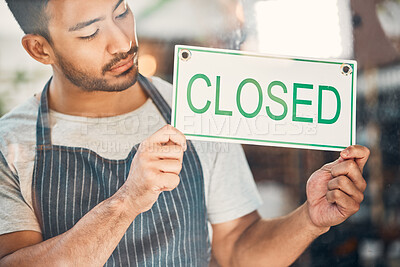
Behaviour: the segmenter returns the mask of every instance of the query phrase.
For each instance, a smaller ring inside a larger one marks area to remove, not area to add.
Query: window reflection
[[[267,1],[245,0],[158,0],[140,1],[130,0],[130,4],[136,16],[140,48],[140,67],[144,75],[156,75],[172,82],[174,44],[184,44],[256,51],[272,54],[281,54],[297,56],[332,58],[355,58],[359,64],[357,104],[357,141],[371,149],[371,156],[364,173],[368,183],[365,200],[359,212],[349,220],[317,239],[293,266],[400,266],[400,64],[400,0],[375,1],[355,0],[350,1],[334,0],[273,0]],[[244,149],[265,203],[260,212],[267,217],[279,216],[292,210],[305,200],[305,184],[310,174],[325,163],[336,159],[339,154],[330,152],[253,146],[245,145]],[[3,2],[0,3],[0,113],[4,113],[43,87],[51,72],[46,68],[30,59],[20,45],[21,32]]]

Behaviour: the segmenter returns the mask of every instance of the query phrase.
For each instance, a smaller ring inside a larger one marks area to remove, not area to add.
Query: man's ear
[[[31,34],[26,34],[22,39],[22,44],[24,48],[31,57],[40,62],[47,65],[49,64],[53,64],[54,63],[53,56],[53,52],[51,47],[48,41],[43,37],[39,35]]]

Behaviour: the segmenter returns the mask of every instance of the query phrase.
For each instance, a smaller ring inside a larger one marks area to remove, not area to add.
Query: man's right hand
[[[121,189],[129,199],[129,204],[135,214],[140,214],[150,209],[157,200],[161,191],[170,191],[176,188],[180,181],[179,174],[182,168],[183,154],[187,147],[185,136],[179,131],[171,125],[166,125],[141,143],[133,159],[128,177],[125,183]]]

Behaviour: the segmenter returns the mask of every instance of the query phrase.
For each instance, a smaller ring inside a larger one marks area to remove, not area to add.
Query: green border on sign
[[[174,127],[176,127],[177,106],[178,86],[179,60],[180,51],[184,49],[186,50],[200,52],[214,53],[231,55],[246,56],[266,58],[270,58],[292,60],[306,62],[318,63],[331,64],[335,64],[339,65],[346,64],[345,62],[334,62],[319,60],[305,59],[301,59],[285,57],[278,57],[263,55],[259,55],[244,53],[213,50],[202,49],[198,48],[184,47],[179,47],[176,56],[177,63],[176,68],[175,80],[176,84],[175,99],[174,122]],[[207,135],[189,134],[183,133],[188,136],[201,137],[207,137],[219,139],[228,139],[242,141],[261,142],[275,144],[297,145],[304,146],[332,148],[340,149],[344,149],[347,147],[338,146],[311,144],[298,143],[290,142],[274,141],[258,139],[240,138],[233,137],[213,136]],[[353,145],[353,140],[354,100],[354,64],[350,63],[349,65],[353,68],[352,76],[351,91],[351,114],[350,137],[350,145]]]
[[[207,137],[219,139],[227,139],[243,141],[260,142],[275,144],[297,145],[305,146],[320,147],[335,148],[340,149],[344,149],[347,147],[337,146],[326,145],[312,144],[307,144],[291,142],[275,141],[264,140],[256,139],[244,138],[228,137],[216,136],[206,135],[186,134],[184,134],[188,136],[201,137]]]
[[[351,125],[350,129],[351,133],[350,138],[350,145],[353,145],[353,120],[354,114],[353,110],[354,100],[354,93],[353,89],[354,83],[354,64],[348,64],[353,68],[352,77],[352,82],[351,99]]]

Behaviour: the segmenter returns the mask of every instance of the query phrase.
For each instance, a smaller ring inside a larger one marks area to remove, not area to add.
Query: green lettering
[[[190,80],[187,89],[187,100],[190,108],[193,112],[201,114],[205,112],[209,109],[211,103],[208,99],[206,103],[206,104],[203,108],[199,109],[195,107],[194,106],[192,102],[191,91],[192,93],[192,86],[195,80],[200,79],[202,79],[206,81],[208,87],[212,86],[211,85],[211,82],[207,76],[203,74],[195,74]]]
[[[251,118],[255,117],[260,111],[262,106],[263,99],[262,90],[260,85],[256,80],[249,78],[244,80],[240,83],[240,84],[238,88],[236,102],[237,100],[237,105],[240,112],[244,117]],[[251,83],[255,85],[257,87],[259,95],[259,101],[257,109],[252,113],[248,113],[244,111],[241,105],[240,98],[243,87],[248,83]]]
[[[217,115],[221,115],[232,116],[232,111],[230,111],[220,110],[220,105],[219,107],[220,101],[220,76],[217,76],[216,93],[216,97],[215,114]]]
[[[331,86],[321,86],[323,85],[319,86],[319,94],[318,116],[318,123],[325,124],[331,124],[335,123],[338,119],[341,111],[341,99],[337,89]],[[323,119],[322,116],[322,95],[323,91],[330,91],[334,93],[337,101],[337,107],[335,116],[331,119]]]
[[[272,87],[275,86],[280,86],[283,90],[284,93],[287,93],[287,90],[286,85],[279,81],[274,81],[272,82],[271,82],[268,88],[268,95],[271,100],[281,104],[284,110],[282,114],[280,115],[274,115],[271,111],[269,106],[266,107],[266,110],[267,114],[271,119],[276,120],[278,121],[283,119],[286,117],[288,110],[288,108],[286,102],[282,99],[273,95],[272,92]]]
[[[299,88],[308,89],[313,89],[313,85],[309,84],[306,84],[294,83],[293,100],[293,121],[304,122],[312,123],[314,119],[310,118],[300,117],[297,116],[297,105],[311,105],[313,101],[309,100],[305,100],[297,99],[297,91]]]

